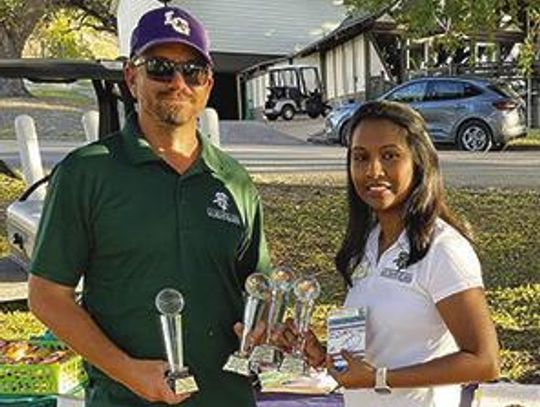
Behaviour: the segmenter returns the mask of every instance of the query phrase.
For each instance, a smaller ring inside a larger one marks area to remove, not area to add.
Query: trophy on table
[[[230,356],[223,368],[223,370],[239,374],[247,377],[251,374],[250,365],[250,349],[248,348],[247,337],[249,333],[254,327],[256,323],[261,317],[261,313],[262,305],[269,299],[272,289],[272,284],[269,278],[265,275],[261,273],[253,273],[246,279],[245,286],[245,290],[247,294],[247,299],[244,310],[243,321],[243,329],[240,346],[240,349]]]
[[[298,279],[294,284],[293,292],[294,292],[296,299],[294,318],[295,325],[299,335],[296,342],[293,346],[292,352],[285,356],[281,365],[279,371],[283,373],[291,373],[297,375],[302,375],[307,374],[309,370],[309,366],[305,360],[304,355],[304,349],[306,341],[306,335],[308,331],[311,318],[314,307],[315,301],[320,294],[320,285],[314,276],[306,276]]]
[[[265,342],[254,349],[251,358],[251,362],[255,369],[259,371],[277,370],[282,358],[282,353],[280,349],[270,343],[271,334],[274,330],[282,321],[286,310],[288,295],[294,281],[294,273],[288,268],[282,267],[274,270],[270,275],[270,279],[272,282],[272,290],[266,323]]]
[[[174,288],[163,288],[157,295],[155,299],[155,305],[160,314],[161,331],[166,353],[169,369],[167,373],[167,381],[172,390],[176,393],[190,393],[198,391],[198,387],[193,376],[189,374],[188,368],[183,365],[182,315],[181,315],[184,305],[184,300],[182,294]]]

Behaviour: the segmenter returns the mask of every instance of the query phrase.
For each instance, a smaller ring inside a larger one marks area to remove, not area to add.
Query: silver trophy
[[[280,372],[287,373],[292,373],[296,375],[302,375],[307,374],[309,370],[309,366],[305,360],[304,355],[304,349],[306,341],[306,334],[308,332],[315,301],[320,295],[320,285],[314,276],[307,276],[298,279],[294,284],[294,292],[296,300],[294,320],[299,336],[290,354],[286,355],[279,369]]]
[[[266,322],[266,330],[264,343],[256,347],[251,355],[251,361],[256,371],[260,371],[277,370],[282,358],[282,353],[280,349],[270,343],[271,334],[282,321],[285,313],[288,299],[288,294],[292,287],[294,280],[294,274],[289,268],[277,268],[269,275],[272,282],[272,292]]]
[[[183,365],[182,319],[181,315],[184,305],[184,300],[182,294],[178,291],[172,288],[165,288],[158,293],[155,299],[155,305],[160,314],[160,318],[161,330],[165,348],[169,369],[167,373],[167,381],[172,390],[178,393],[190,393],[198,391],[198,387],[193,376],[189,374],[188,368]]]
[[[223,370],[239,374],[245,376],[251,375],[250,364],[250,350],[248,346],[247,339],[248,334],[254,327],[257,321],[261,318],[263,305],[270,297],[272,288],[272,284],[269,278],[265,275],[261,273],[253,273],[246,279],[245,286],[245,290],[247,294],[247,299],[244,310],[243,321],[243,329],[240,346],[240,349],[230,356],[223,368]]]

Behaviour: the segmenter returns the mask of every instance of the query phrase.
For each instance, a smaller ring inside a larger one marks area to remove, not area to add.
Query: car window
[[[469,83],[465,83],[464,85],[464,89],[465,97],[471,97],[476,96],[482,93],[483,93],[481,89]]]
[[[426,81],[421,81],[406,85],[389,94],[385,99],[393,101],[408,103],[414,102],[418,102],[423,100],[426,91],[427,83]]]
[[[480,90],[471,84],[459,81],[433,81],[427,96],[427,100],[437,101],[444,100],[451,100],[460,99],[477,95],[481,93]]]
[[[506,98],[519,98],[519,94],[516,92],[509,86],[505,84],[501,83],[491,83],[487,85],[489,89]]]

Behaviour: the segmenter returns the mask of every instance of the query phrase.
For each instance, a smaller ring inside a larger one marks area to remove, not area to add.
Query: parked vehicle
[[[510,87],[498,82],[477,78],[453,77],[426,77],[409,81],[394,88],[382,95],[377,99],[408,103],[424,116],[433,141],[437,143],[453,143],[462,150],[471,151],[484,151],[490,149],[501,149],[511,139],[526,136],[525,102]],[[326,119],[325,134],[327,140],[347,145],[348,123],[353,114],[363,102],[355,101],[334,109]]]
[[[4,60],[0,59],[0,77],[9,78],[21,78],[38,83],[71,83],[82,80],[91,80],[94,88],[96,99],[96,106],[99,112],[99,123],[98,136],[101,138],[119,129],[123,114],[132,111],[134,107],[134,102],[123,79],[122,65],[121,61],[103,61],[99,62],[68,60],[46,60],[38,59]],[[49,176],[44,177],[31,185],[17,200],[8,206],[6,216],[7,236],[11,251],[11,259],[26,270],[33,249],[38,226],[43,206],[43,200],[34,195],[38,187],[48,182]]]
[[[280,116],[285,120],[292,120],[297,113],[304,113],[312,118],[316,118],[321,115],[325,116],[332,108],[324,101],[323,96],[322,87],[317,67],[312,66],[288,65],[283,67],[273,68],[269,70],[270,83],[268,96],[265,105],[265,115],[268,120],[275,120]]]

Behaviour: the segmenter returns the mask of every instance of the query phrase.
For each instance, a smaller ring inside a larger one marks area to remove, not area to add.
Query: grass
[[[469,220],[476,232],[476,248],[482,263],[488,299],[501,344],[502,372],[504,377],[526,383],[540,383],[540,248],[538,237],[540,226],[540,191],[527,191],[451,189],[448,194],[451,205]],[[321,334],[325,332],[324,322],[328,311],[342,303],[345,293],[345,286],[334,270],[333,257],[342,240],[346,217],[346,205],[344,195],[344,178],[329,176],[258,176],[256,180],[263,198],[265,214],[265,229],[275,265],[286,264],[299,272],[313,271],[319,277],[323,290],[314,318],[316,330]],[[0,337],[29,336],[40,332],[43,328],[19,306],[0,313]],[[21,191],[21,184],[0,175],[0,216],[8,202]],[[4,219],[0,218],[0,242],[5,242],[5,230]],[[5,245],[0,244],[0,255],[7,253]]]
[[[540,148],[540,129],[529,129],[527,137],[512,140],[508,143],[507,148],[518,148],[522,147],[529,148]]]
[[[96,103],[93,89],[90,81],[78,81],[75,85],[53,84],[35,84],[29,85],[29,90],[34,97],[47,101],[62,102],[69,105],[76,106],[85,106]]]
[[[58,89],[48,89],[46,90],[35,90],[32,92],[33,96],[45,101],[48,100],[61,101],[67,103],[71,105],[81,106],[85,106],[93,102],[87,96],[73,92],[68,90]]]

